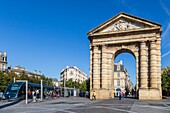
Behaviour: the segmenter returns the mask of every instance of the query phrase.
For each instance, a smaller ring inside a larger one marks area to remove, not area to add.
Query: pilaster
[[[99,46],[94,46],[93,49],[93,89],[100,89],[100,71],[98,70],[100,70],[99,66],[100,68],[99,55],[100,53]]]
[[[157,85],[159,89],[160,93],[160,98],[162,98],[162,93],[161,80],[161,40],[159,36],[159,40],[158,38],[156,45],[157,49]]]
[[[146,48],[146,43],[145,42],[141,42],[140,47],[140,51],[141,49],[140,54],[140,88],[142,88],[147,89],[148,87],[148,74],[146,73],[148,73],[147,69],[148,71],[147,66],[147,55],[146,51],[147,53]]]
[[[93,87],[93,47],[90,43],[90,91]]]
[[[157,70],[158,72],[157,68],[158,70],[157,58],[157,54],[158,54],[156,50],[156,42],[155,41],[151,41],[150,44],[150,76],[151,80],[150,78],[151,88],[158,88],[157,85]]]
[[[100,63],[102,63],[101,67],[102,71],[102,89],[108,89],[108,82],[107,69],[107,45],[102,45],[102,62]]]

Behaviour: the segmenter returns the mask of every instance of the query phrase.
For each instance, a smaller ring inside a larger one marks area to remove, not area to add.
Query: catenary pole
[[[41,102],[43,99],[43,82],[41,78]]]

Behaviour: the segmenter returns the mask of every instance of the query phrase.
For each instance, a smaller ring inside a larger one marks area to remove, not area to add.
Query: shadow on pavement
[[[3,105],[0,105],[0,109],[4,109],[3,108],[11,106],[16,104],[22,101],[23,100],[17,100],[13,101],[10,101],[10,102]]]

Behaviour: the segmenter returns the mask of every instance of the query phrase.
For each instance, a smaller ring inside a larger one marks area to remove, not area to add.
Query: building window
[[[117,86],[120,86],[120,80],[117,80]]]
[[[117,77],[120,77],[120,72],[118,72],[117,75]]]
[[[5,68],[5,65],[3,63],[2,65],[2,69],[4,72]]]
[[[120,71],[120,65],[117,66],[117,71]]]
[[[70,71],[70,75],[72,76],[73,75],[73,71]]]

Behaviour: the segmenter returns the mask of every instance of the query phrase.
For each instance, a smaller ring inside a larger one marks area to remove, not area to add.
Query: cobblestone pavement
[[[26,101],[17,102],[13,104],[5,102],[0,102],[0,113],[170,113],[170,100],[152,101],[144,101],[132,99],[128,99],[126,98],[123,100],[118,100],[117,98],[113,99],[103,100],[90,101],[89,99],[76,97],[72,97],[68,98],[61,98],[57,100],[46,100],[42,102],[38,102],[36,103],[30,102],[30,103],[26,105],[25,102]]]

